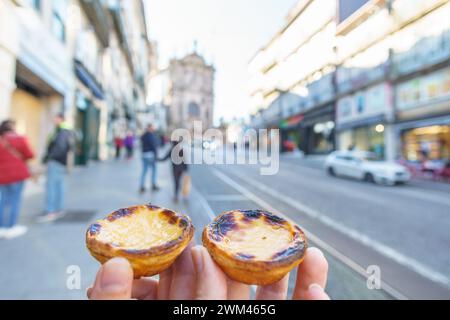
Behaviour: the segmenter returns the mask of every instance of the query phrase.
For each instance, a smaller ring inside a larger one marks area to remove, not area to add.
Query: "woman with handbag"
[[[18,135],[15,131],[15,123],[11,120],[5,120],[0,125],[0,238],[4,238],[9,239],[20,236],[26,233],[27,228],[24,226],[17,225],[20,210],[22,194],[25,180],[31,176],[26,162],[34,157],[34,155],[25,136]]]
[[[185,157],[187,156],[184,151],[182,139],[178,141],[172,141],[171,146],[164,157],[157,159],[160,161],[165,161],[171,158],[172,164],[172,169],[174,185],[174,202],[177,203],[179,202],[179,196],[182,178],[183,179],[182,194],[183,198],[187,198],[189,194],[191,181],[190,176],[187,174],[188,168]],[[174,151],[175,156],[180,158],[183,161],[175,161],[172,157]]]

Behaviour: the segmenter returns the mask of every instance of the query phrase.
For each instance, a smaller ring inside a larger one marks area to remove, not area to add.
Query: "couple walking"
[[[189,177],[185,174],[189,168],[185,162],[179,163],[174,162],[171,157],[172,152],[179,142],[173,141],[167,153],[161,158],[158,157],[157,149],[159,144],[158,138],[152,125],[148,125],[145,133],[141,136],[142,158],[143,165],[140,182],[140,192],[143,193],[146,191],[145,184],[146,177],[149,169],[151,169],[151,182],[152,190],[155,191],[159,190],[157,183],[156,161],[165,161],[171,159],[172,160],[172,170],[174,186],[174,201],[178,203],[182,177],[185,176],[184,181],[190,183]],[[183,160],[184,156],[183,149],[181,147],[178,154]],[[188,189],[187,187],[182,189]]]

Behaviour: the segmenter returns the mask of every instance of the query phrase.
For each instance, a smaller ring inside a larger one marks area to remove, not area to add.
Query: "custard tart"
[[[292,224],[286,220],[269,212],[260,210],[235,210],[222,213],[211,223],[204,228],[202,236],[203,243],[215,261],[230,278],[243,283],[254,285],[267,285],[280,280],[303,260],[307,247],[307,242],[304,232],[297,226]]]
[[[104,219],[97,221],[89,226],[86,235],[86,245],[92,256],[102,264],[114,257],[123,257],[129,261],[133,269],[135,278],[151,276],[160,273],[169,267],[188,245],[194,234],[194,228],[190,219],[186,216],[167,209],[152,205],[141,205],[120,209],[113,212]]]

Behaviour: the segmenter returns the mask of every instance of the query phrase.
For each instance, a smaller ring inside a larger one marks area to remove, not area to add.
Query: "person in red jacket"
[[[0,238],[11,238],[23,235],[27,231],[26,227],[17,225],[21,202],[21,198],[24,185],[24,181],[30,177],[30,173],[26,162],[35,156],[29,146],[27,139],[23,136],[19,135],[15,132],[15,123],[11,120],[5,120],[0,125]]]

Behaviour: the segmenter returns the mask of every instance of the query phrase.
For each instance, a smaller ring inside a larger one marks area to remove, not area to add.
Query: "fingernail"
[[[324,290],[320,285],[316,283],[313,283],[309,285],[308,290],[312,292],[310,293],[315,293],[319,294],[324,292]]]
[[[196,273],[199,273],[203,271],[203,250],[202,248],[198,246],[199,247],[193,247],[191,250],[194,267],[196,271]]]
[[[122,258],[115,258],[103,264],[102,271],[100,281],[100,286],[102,291],[110,292],[114,292],[121,291],[126,289],[128,285],[130,277],[130,272],[131,272],[129,263],[126,259]]]

